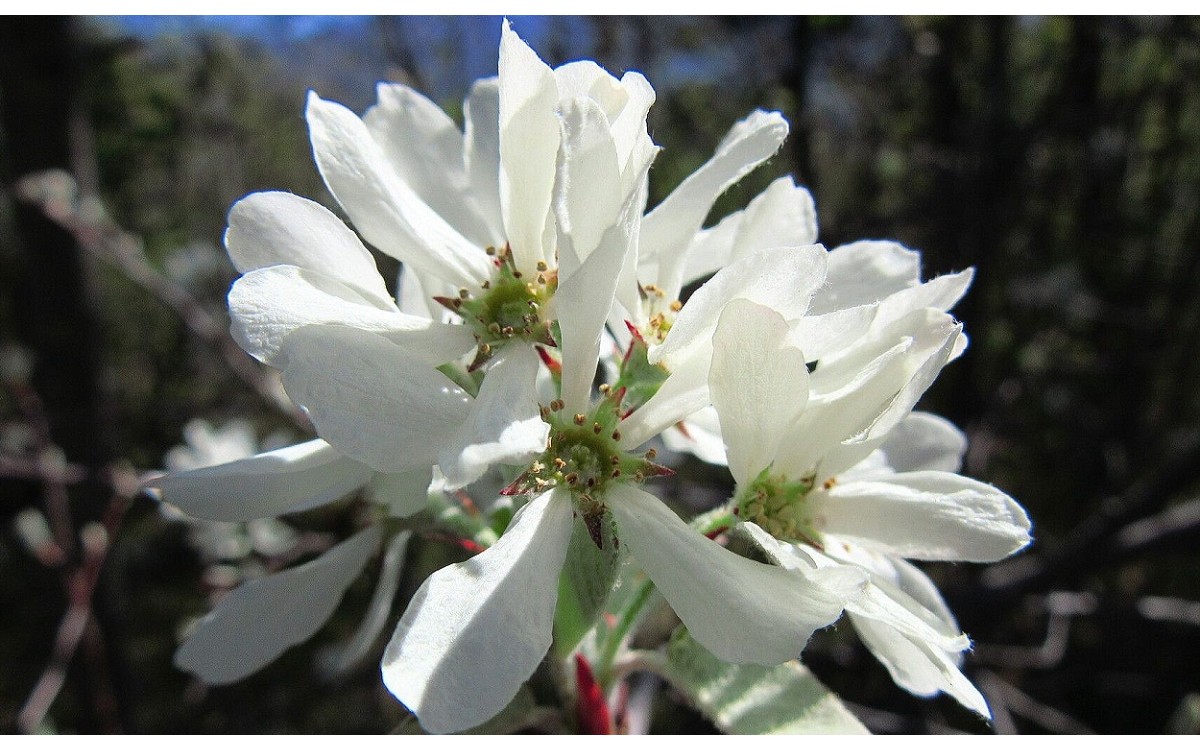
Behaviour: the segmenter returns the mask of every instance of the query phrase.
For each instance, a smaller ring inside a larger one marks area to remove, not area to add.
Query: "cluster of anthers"
[[[818,549],[823,549],[822,536],[817,528],[819,521],[813,516],[807,500],[815,485],[815,475],[809,474],[798,480],[791,480],[781,475],[771,475],[767,467],[747,486],[739,491],[734,500],[733,513],[744,521],[753,522],[775,538],[798,542],[807,543]],[[836,482],[832,477],[823,483],[823,488],[829,490]]]
[[[682,309],[682,302],[677,299],[666,302],[666,292],[655,284],[639,284],[639,292],[649,311],[645,334],[654,339],[656,343],[663,343],[672,326],[674,315]]]
[[[520,339],[536,344],[556,346],[556,339],[552,330],[553,323],[543,318],[542,313],[558,287],[557,271],[550,270],[544,261],[538,261],[536,274],[532,280],[526,279],[525,274],[516,268],[511,247],[506,244],[503,252],[489,246],[486,251],[497,268],[495,278],[483,281],[477,294],[466,288],[460,289],[457,297],[435,296],[434,300],[461,317],[465,323],[472,328],[477,344],[477,355],[468,370],[474,371],[487,362],[498,347],[512,339]]]
[[[624,390],[603,386],[601,398],[590,414],[576,413],[568,418],[562,400],[556,399],[541,407],[541,417],[551,428],[546,448],[502,493],[506,495],[541,493],[555,487],[564,487],[571,493],[576,511],[585,521],[597,546],[603,548],[600,523],[606,509],[604,501],[605,489],[613,482],[641,482],[650,477],[672,475],[673,470],[653,462],[657,454],[653,448],[639,454],[622,450],[618,444],[621,438],[619,428]]]

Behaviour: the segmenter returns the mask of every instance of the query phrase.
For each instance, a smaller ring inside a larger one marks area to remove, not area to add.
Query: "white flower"
[[[406,517],[424,509],[431,476],[428,468],[397,474],[378,474],[365,465],[342,455],[320,439],[215,465],[174,472],[147,482],[164,501],[192,517],[216,522],[262,524],[277,516],[313,509],[361,490],[380,508],[380,516]],[[372,525],[306,564],[244,583],[221,599],[212,612],[197,624],[175,656],[176,664],[211,684],[223,684],[241,679],[269,664],[291,646],[308,639],[328,620],[345,591],[380,547],[383,537],[380,527]],[[381,572],[380,585],[385,587],[389,574],[398,574],[401,559]],[[404,532],[392,538],[388,545],[403,544],[408,535]],[[363,628],[381,628],[367,617]]]
[[[611,177],[621,188],[619,192],[576,193],[573,200],[591,203],[586,210],[571,210],[576,251],[584,256],[599,241],[599,233],[611,224],[626,195],[638,187],[656,150],[646,133],[645,120],[654,92],[639,73],[628,73],[618,81],[589,60],[571,63],[552,71],[505,23],[502,30],[498,78],[477,82],[465,103],[466,132],[460,132],[449,117],[425,97],[405,86],[380,84],[377,103],[361,120],[342,106],[310,95],[307,114],[316,161],[329,188],[366,241],[412,268],[440,294],[465,289],[474,295],[497,276],[497,265],[484,248],[511,249],[513,270],[532,280],[563,262],[552,204],[561,146],[577,127],[561,128],[561,121],[578,124],[599,119],[605,126],[597,139],[576,144],[571,159],[580,178]]]
[[[248,421],[237,419],[231,420],[218,429],[204,420],[194,419],[185,424],[183,431],[185,443],[170,449],[164,457],[164,462],[168,471],[182,471],[214,465],[247,457],[255,453],[259,447],[252,427]]]
[[[957,655],[968,646],[932,585],[901,558],[990,562],[1014,553],[1029,543],[1029,520],[1021,507],[999,489],[954,473],[962,438],[945,421],[910,415],[912,406],[959,347],[960,326],[937,308],[908,309],[901,300],[880,302],[880,316],[856,345],[813,355],[804,349],[804,338],[775,311],[741,299],[726,306],[715,334],[710,386],[737,489],[735,508],[744,528],[781,567],[805,571],[815,562],[822,570],[851,568],[868,572],[871,585],[845,605],[866,643],[904,687],[924,696],[942,690],[986,716],[986,704],[957,668]]]
[[[546,436],[532,392],[537,361],[529,344],[555,344],[551,331],[556,318],[595,314],[578,300],[596,296],[572,280],[633,196],[644,196],[647,169],[655,151],[644,124],[654,92],[638,73],[617,80],[589,61],[550,69],[504,24],[498,79],[477,83],[467,101],[465,134],[431,102],[405,86],[380,85],[378,103],[361,119],[339,105],[310,94],[307,114],[315,157],[328,187],[365,239],[405,263],[405,311],[390,298],[361,240],[324,209],[294,196],[267,193],[249,196],[231,211],[227,245],[242,275],[229,296],[236,337],[249,352],[282,370],[285,389],[308,412],[319,434],[344,454],[386,473],[439,463],[452,488],[478,479],[491,463],[521,461],[544,447]],[[477,399],[462,389],[460,358],[476,349],[470,370],[492,361]],[[457,325],[442,324],[414,294],[437,300]],[[573,302],[555,309],[556,288]],[[592,374],[571,373],[581,383]]]
[[[518,489],[546,487],[522,508],[496,544],[470,560],[435,572],[414,595],[384,655],[383,673],[386,686],[417,715],[423,727],[432,732],[458,732],[481,723],[500,711],[535,670],[550,646],[560,575],[577,515],[601,546],[609,533],[648,575],[698,641],[727,661],[775,664],[797,656],[813,631],[836,619],[843,605],[863,585],[865,577],[855,569],[819,570],[813,565],[798,575],[738,556],[700,534],[636,484],[657,469],[646,457],[626,453],[619,448],[620,404],[612,394],[587,413],[565,416],[558,401],[546,417],[553,430],[550,444],[517,482]],[[573,352],[568,347],[563,354],[563,371],[572,366]]]
[[[296,533],[289,525],[275,518],[257,518],[246,522],[216,521],[190,517],[168,503],[159,507],[168,519],[186,521],[188,541],[206,563],[244,561],[254,550],[268,555],[283,551],[294,543]],[[184,444],[171,448],[163,458],[167,472],[180,472],[217,465],[250,457],[259,450],[252,425],[244,420],[234,419],[217,428],[200,419],[193,419],[184,426]]]
[[[622,421],[624,389],[613,387],[594,405],[590,397],[602,333],[618,284],[618,276],[637,244],[641,215],[640,194],[627,195],[616,222],[603,231],[594,249],[559,283],[558,298],[573,300],[571,307],[559,306],[561,393],[540,413],[551,434],[548,443],[511,488],[534,494],[495,545],[470,560],[435,572],[414,596],[385,653],[382,672],[388,688],[413,711],[429,732],[455,732],[475,726],[499,712],[535,670],[551,644],[558,583],[577,515],[600,546],[610,534],[647,574],[698,640],[721,659],[774,665],[798,655],[812,632],[837,618],[844,603],[864,584],[865,575],[854,569],[819,571],[814,564],[799,575],[738,556],[693,530],[657,499],[635,485],[659,471],[647,455],[629,453],[642,439],[627,440],[622,434],[641,408]],[[705,349],[700,340],[710,335],[720,306],[736,293],[755,294],[761,281],[767,299],[800,293],[802,306],[821,281],[811,270],[825,261],[822,248],[813,248],[769,252],[773,275],[765,273],[769,258],[757,255],[721,273],[694,297],[694,321],[680,313],[678,347]],[[560,227],[578,225],[570,219],[575,191],[614,189],[617,180],[558,180],[555,201]],[[573,143],[593,142],[583,125],[580,138],[565,137],[563,162],[570,171]],[[689,413],[663,410],[657,420],[670,425]],[[692,373],[686,366],[677,372],[689,383]],[[567,249],[579,247],[567,233]]]

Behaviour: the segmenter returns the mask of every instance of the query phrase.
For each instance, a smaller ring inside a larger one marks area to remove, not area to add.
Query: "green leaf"
[[[719,660],[696,642],[682,625],[672,637],[661,675],[687,696],[699,710],[722,731],[729,734],[865,734],[869,732],[842,703],[838,696],[823,685],[805,666],[794,660],[773,667],[728,664]]]
[[[605,604],[613,587],[620,558],[615,526],[610,513],[605,512],[593,520],[593,529],[589,529],[582,514],[576,514],[572,536],[560,580],[554,627],[554,652],[560,658],[566,658],[592,627]]]

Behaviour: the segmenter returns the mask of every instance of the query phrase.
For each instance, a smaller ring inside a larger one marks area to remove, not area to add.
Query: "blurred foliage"
[[[1133,521],[1187,505],[1200,487],[1200,357],[1200,25],[1196,18],[556,18],[516,23],[551,64],[589,56],[614,71],[642,70],[659,93],[649,124],[664,152],[651,173],[654,203],[707,158],[731,124],[755,108],[783,110],[793,131],[781,154],[721,198],[713,218],[745,204],[776,176],[792,173],[813,192],[827,247],[861,238],[894,238],[924,253],[926,276],[974,265],[977,280],[957,313],[973,341],[966,355],[946,370],[922,405],[960,424],[972,440],[965,471],[1004,488],[1028,509],[1039,541],[1023,567],[938,566],[932,571],[979,646],[974,674],[992,701],[1014,696],[995,723],[1000,731],[1158,732],[1186,725],[1200,687],[1197,619],[1145,616],[1146,596],[1200,602],[1200,547],[1195,523],[1158,544],[1124,545],[1118,532]],[[95,23],[77,25],[79,109],[88,125],[80,183],[99,194],[116,223],[143,239],[149,261],[220,317],[233,271],[219,246],[228,207],[252,189],[284,189],[333,205],[312,164],[302,114],[314,60],[345,59],[365,101],[379,69],[398,80],[444,82],[466,70],[445,41],[425,52],[412,42],[436,23],[449,40],[480,40],[480,19],[386,19],[324,32],[301,47],[209,33],[136,39]],[[341,684],[313,678],[313,659],[352,630],[371,592],[362,580],[321,636],[242,684],[207,690],[169,664],[184,621],[209,607],[203,567],[181,530],[142,498],[134,507],[104,571],[98,609],[122,728],[138,732],[381,731],[403,716],[369,663]],[[248,418],[261,436],[291,424],[258,398],[162,304],[110,264],[86,262],[89,306],[99,333],[99,400],[112,450],[145,471],[159,466],[189,418]],[[42,667],[64,602],[54,575],[30,555],[13,529],[16,512],[37,502],[36,484],[5,475],[0,590],[7,608],[0,643],[8,672],[0,687],[0,726],[11,727]],[[921,731],[938,726],[987,730],[948,700],[925,701],[903,694],[842,628],[816,638],[807,661],[820,678],[866,712],[863,719],[875,730]],[[0,344],[39,356],[19,325],[14,300],[38,253],[18,237],[10,188],[0,206]],[[1053,619],[1056,589],[1086,595],[1070,616],[1067,649],[1050,665],[996,657],[995,646],[1040,646]],[[64,732],[97,730],[85,669],[75,666],[46,726]],[[405,594],[454,551],[428,540],[412,548]],[[4,451],[21,453],[22,414],[7,393],[0,398]],[[298,520],[300,528],[331,530],[347,522],[351,508],[337,506]],[[18,179],[7,139],[0,142],[6,187]],[[438,102],[456,114],[469,79]],[[708,470],[699,481],[720,485],[724,474]]]

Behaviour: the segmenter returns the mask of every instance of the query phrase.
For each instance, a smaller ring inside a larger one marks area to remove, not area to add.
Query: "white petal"
[[[792,320],[789,343],[803,351],[809,362],[818,362],[841,349],[857,345],[876,321],[879,309],[877,305],[866,305],[837,310],[823,314],[807,314],[797,320]]]
[[[625,322],[630,321],[641,327],[645,324],[647,314],[641,298],[642,289],[638,280],[638,257],[640,242],[641,215],[644,211],[649,190],[648,170],[653,159],[653,155],[640,163],[641,170],[637,177],[633,190],[626,199],[633,207],[636,218],[633,222],[630,240],[631,246],[618,275],[616,292],[614,296],[615,303],[609,313],[611,330],[616,331],[614,338],[622,350],[631,342]]]
[[[284,346],[283,385],[295,403],[306,409],[319,434],[339,450],[381,472],[403,471],[434,463],[468,413],[471,398],[439,371],[416,360],[410,352],[372,333],[338,326],[307,326],[289,336]]]
[[[235,418],[216,429],[203,419],[192,419],[182,428],[185,444],[173,447],[164,455],[164,465],[170,473],[217,465],[249,457],[258,451],[258,442],[252,425],[244,420]]]
[[[774,665],[798,656],[813,631],[838,619],[844,599],[804,577],[736,555],[688,526],[658,499],[631,485],[614,485],[605,498],[617,521],[619,539],[641,565],[698,642],[723,661]]]
[[[371,477],[370,467],[339,454],[324,440],[314,440],[224,464],[167,475],[147,483],[161,491],[163,500],[195,517],[221,521],[244,521],[306,510],[334,501],[362,487]]]
[[[988,717],[986,706],[979,694],[957,668],[959,653],[970,645],[952,623],[948,626],[909,597],[872,574],[871,582],[846,603],[846,611],[868,648],[887,668],[898,685],[918,695],[932,695],[942,690],[948,693],[970,708]],[[822,566],[822,572],[862,570],[854,565],[837,562],[806,545],[803,552],[800,547],[776,541],[753,524],[743,524],[740,528],[747,530],[772,559],[791,570],[808,571],[814,559]]]
[[[874,303],[894,293],[917,285],[920,281],[920,253],[891,241],[864,240],[837,247],[829,252],[828,284],[813,298],[812,313],[825,313],[836,309]]]
[[[896,319],[916,309],[930,307],[942,310],[950,310],[966,292],[970,285],[974,274],[973,268],[961,272],[940,276],[923,283],[888,296],[880,304],[880,320]]]
[[[613,224],[622,205],[621,179],[615,146],[605,113],[592,100],[576,99],[565,104],[562,113],[562,143],[558,156],[555,190],[555,213],[558,220],[560,237],[564,234],[570,238],[571,253],[559,253],[560,281],[569,276],[595,249],[605,231]]]
[[[685,265],[682,280],[685,285],[700,280],[724,267],[730,263],[734,256],[734,248],[746,211],[740,210],[726,216],[714,226],[701,230],[695,234],[686,252]]]
[[[819,468],[822,475],[838,472],[859,461],[872,451],[863,449],[863,454],[833,465],[831,457],[842,458],[844,444],[863,430],[903,385],[910,369],[907,364],[915,347],[912,338],[904,337],[894,346],[862,364],[858,369],[842,368],[849,379],[819,377],[821,367],[810,379],[810,395],[807,408],[789,430],[777,455],[776,470],[793,477],[799,477]],[[824,391],[827,386],[835,386],[835,390]],[[827,377],[833,368],[826,367]]]
[[[891,628],[913,640],[925,643],[938,650],[956,654],[969,647],[969,640],[955,628],[948,628],[944,622],[898,588],[880,577],[873,576],[861,595],[846,605],[850,614]]]
[[[933,581],[922,571],[910,562],[899,558],[889,556],[888,560],[896,574],[895,582],[903,591],[940,619],[946,628],[957,630],[958,624]]]
[[[464,164],[464,146],[463,135],[448,115],[434,103],[409,87],[398,84],[379,83],[377,87],[377,104],[364,113],[364,122],[398,177],[411,187],[416,195],[467,239],[479,247],[496,244],[502,237],[489,231],[474,205]]]
[[[735,528],[736,531],[745,535],[764,553],[769,561],[789,571],[810,575],[817,567],[812,554],[812,548],[806,545],[799,545],[777,539],[753,522],[739,522]],[[861,594],[862,586],[867,582],[867,575],[864,573],[857,577],[859,588],[846,593],[856,595]]]
[[[858,349],[836,353],[821,362],[810,381],[813,391],[809,408],[792,433],[795,440],[802,441],[787,456],[788,470],[807,471],[820,459],[820,479],[844,471],[866,458],[886,436],[892,427],[909,413],[916,401],[940,371],[961,328],[947,313],[926,307],[888,325],[872,330],[875,340]],[[901,342],[870,360],[865,360],[878,348],[894,338]]]
[[[474,83],[464,104],[465,136],[464,160],[471,186],[471,191],[481,215],[485,219],[492,234],[503,238],[504,227],[501,209],[499,180],[500,176],[499,97],[499,83],[497,78],[480,79]]]
[[[734,252],[735,257],[766,247],[811,245],[817,242],[817,219],[815,205],[811,195],[807,189],[795,185],[791,176],[776,179],[746,207],[746,215],[741,227]]]
[[[563,100],[586,98],[591,100],[600,107],[606,119],[610,120],[618,115],[628,101],[628,95],[621,83],[596,63],[590,60],[579,60],[562,65],[553,71],[559,97]]]
[[[910,360],[919,363],[905,384],[858,439],[866,444],[870,444],[886,436],[910,413],[919,399],[932,384],[941,370],[952,357],[960,336],[962,324],[956,324],[950,328],[949,334],[938,344],[945,328],[945,322],[938,325],[930,325],[923,332]],[[913,315],[920,315],[919,311]]]
[[[343,674],[365,660],[374,649],[378,638],[389,619],[399,586],[400,578],[403,572],[407,547],[413,531],[405,530],[396,534],[387,544],[376,583],[375,591],[357,630],[341,649],[334,667],[335,674]]]
[[[283,340],[299,327],[315,324],[338,324],[376,333],[405,346],[423,361],[435,365],[454,360],[471,350],[476,342],[467,327],[434,322],[428,318],[401,313],[397,308],[380,309],[358,294],[355,289],[320,273],[291,266],[271,266],[250,271],[235,282],[227,297],[232,319],[231,334],[246,352],[266,363],[277,367]]]
[[[694,413],[680,423],[681,429],[667,429],[661,433],[661,438],[668,449],[681,453],[690,453],[704,461],[718,465],[728,465],[723,439],[720,432],[719,418],[715,409],[709,406]]]
[[[238,201],[230,211],[228,228],[225,235],[225,245],[236,268],[243,274],[256,269],[276,265],[290,265],[317,272],[351,287],[369,303],[383,310],[394,309],[394,304],[372,257],[355,234],[331,212],[315,202],[285,192],[263,192],[252,194]]]
[[[782,177],[775,180],[744,209],[725,218],[714,229],[701,232],[687,255],[683,283],[689,283],[718,270],[733,260],[747,253],[766,248],[787,246],[791,247],[814,244],[817,240],[817,221],[814,203],[808,191],[795,185],[791,177]]]
[[[325,182],[362,236],[380,250],[419,269],[423,273],[461,287],[475,288],[491,274],[490,262],[482,249],[464,237],[426,204],[391,168],[383,152],[361,120],[346,108],[310,93],[306,112],[315,158]]]
[[[569,413],[586,412],[592,384],[595,376],[605,322],[612,306],[621,270],[633,243],[640,211],[635,195],[627,196],[621,211],[599,239],[596,249],[588,255],[577,269],[561,276],[556,296],[557,312],[562,339],[560,343],[562,355],[562,398]]]
[[[672,298],[677,297],[681,288],[686,247],[704,220],[716,199],[729,187],[776,152],[787,136],[789,126],[780,113],[757,111],[735,125],[718,146],[712,158],[687,178],[645,218],[643,225],[644,246],[654,249],[658,266],[658,284]]]
[[[626,175],[637,175],[648,167],[657,150],[647,132],[646,120],[648,112],[655,100],[655,92],[647,80],[639,73],[631,71],[624,74],[621,79],[621,85],[628,95],[628,99],[620,114],[612,122],[612,131],[617,153],[622,161],[621,165],[622,173]]]
[[[426,289],[426,282],[421,280],[419,273],[415,269],[402,265],[398,273],[399,277],[397,296],[397,303],[401,312],[406,314],[446,322],[449,311],[432,298],[438,294],[451,297],[458,290],[442,289],[435,291]],[[438,289],[438,280],[434,279],[432,285]],[[449,316],[451,320],[458,316]]]
[[[1006,494],[988,484],[950,473],[925,471],[894,475],[886,481],[864,481],[839,484],[827,491],[818,490],[810,495],[809,501],[823,528],[870,549],[912,559],[982,562],[993,562],[1014,553],[1029,543],[1030,522],[1022,508]]]
[[[925,412],[913,412],[897,425],[888,435],[881,447],[886,456],[887,464],[897,472],[924,471],[956,472],[961,468],[962,460],[967,448],[966,436],[951,422],[939,416]]]
[[[547,247],[547,228],[560,134],[556,111],[559,100],[554,74],[512,30],[506,19],[503,25],[499,59],[500,195],[506,233],[518,268],[531,273],[538,261],[552,258],[553,247]]]
[[[503,709],[533,672],[551,644],[558,583],[572,529],[572,504],[565,491],[555,490],[533,499],[517,516],[496,544],[468,561],[447,567],[432,574],[414,595],[385,652],[382,663],[383,680],[390,691],[417,715],[424,729],[434,733],[462,731],[484,722]]]
[[[366,490],[371,501],[387,509],[390,516],[400,518],[412,516],[426,508],[432,480],[432,466],[423,465],[407,471],[392,473],[374,473]]]
[[[192,634],[176,653],[175,665],[197,675],[210,684],[225,684],[239,680],[271,662],[287,649],[312,637],[333,613],[346,589],[357,577],[380,543],[380,531],[372,525],[309,563],[244,584],[226,595],[212,612],[199,623]]]
[[[788,328],[786,321],[773,310],[741,298],[726,304],[713,337],[713,355],[708,378],[712,403],[718,413],[730,469],[738,484],[750,482],[771,463],[787,429],[803,410],[808,400],[808,375],[803,352],[785,344]]]
[[[480,478],[494,463],[520,463],[545,449],[550,427],[540,416],[536,390],[536,377],[539,366],[538,356],[530,346],[511,345],[506,347],[488,370],[468,416],[439,457],[439,466],[446,477],[448,489],[460,488]]]
[[[888,670],[896,684],[916,695],[929,696],[945,691],[966,707],[987,718],[992,717],[984,698],[957,667],[957,652],[943,650],[882,623],[850,613],[850,617],[863,642]]]
[[[679,312],[663,344],[651,349],[648,357],[652,363],[670,359],[686,348],[696,344],[705,345],[715,327],[721,310],[729,300],[741,297],[774,309],[786,319],[800,318],[807,308],[809,298],[824,280],[825,251],[819,244],[803,247],[771,248],[751,253],[723,269],[696,291]]]
[[[908,602],[907,608],[933,628],[952,637],[957,637],[960,632],[956,619],[950,611],[933,581],[917,567],[901,558],[871,551],[860,546],[852,545],[831,534],[825,534],[825,553],[815,553],[818,561],[827,558],[836,563],[851,563],[869,571],[873,580],[892,593],[894,598]],[[956,646],[951,650],[962,650]]]
[[[649,400],[622,421],[621,427],[622,436],[618,444],[625,450],[632,450],[668,428],[711,404],[708,381],[711,351],[700,347],[693,347],[691,351],[685,353],[686,360],[674,363],[675,368]]]

